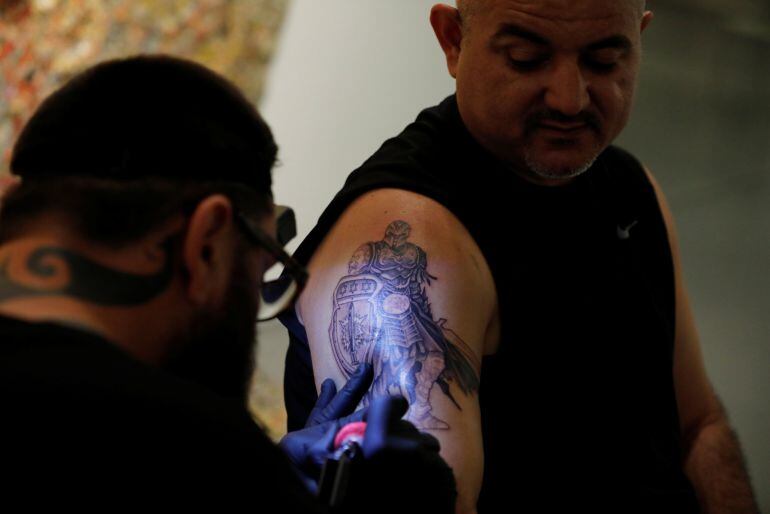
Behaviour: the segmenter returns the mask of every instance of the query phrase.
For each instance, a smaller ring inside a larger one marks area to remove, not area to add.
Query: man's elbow
[[[689,417],[684,418],[680,420],[681,445],[683,458],[685,462],[691,453],[694,446],[703,433],[722,427],[729,429],[729,421],[724,407],[721,401],[713,391],[708,394],[708,401],[704,402],[702,407],[695,412],[691,413]]]

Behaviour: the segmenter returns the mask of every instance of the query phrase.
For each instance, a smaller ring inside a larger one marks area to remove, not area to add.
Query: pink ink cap
[[[335,436],[334,445],[335,450],[339,448],[344,444],[348,442],[354,442],[360,445],[363,441],[367,423],[365,422],[351,422],[342,427]]]

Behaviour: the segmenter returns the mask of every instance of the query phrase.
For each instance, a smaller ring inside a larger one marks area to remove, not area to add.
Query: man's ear
[[[230,200],[225,195],[217,194],[207,197],[199,203],[190,218],[182,249],[183,262],[188,274],[188,281],[185,286],[189,298],[196,306],[204,305],[219,298],[226,290],[230,276],[233,249],[232,244],[233,210]]]
[[[437,4],[432,7],[430,14],[430,21],[435,34],[442,49],[445,54],[449,74],[454,78],[456,78],[462,38],[462,23],[457,9],[445,4]]]
[[[646,11],[643,15],[641,26],[641,32],[643,32],[648,26],[652,20],[655,14],[651,11]]]
[[[21,178],[17,176],[11,175],[0,176],[0,201],[2,201],[3,196],[10,193],[14,189],[18,187],[21,183]]]

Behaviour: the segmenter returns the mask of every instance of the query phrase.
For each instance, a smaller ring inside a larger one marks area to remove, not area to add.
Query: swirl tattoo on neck
[[[135,306],[145,303],[166,289],[171,281],[173,273],[172,261],[170,257],[171,243],[171,238],[162,245],[164,255],[161,269],[155,273],[147,275],[124,272],[103,265],[68,249],[54,246],[36,245],[0,252],[0,302],[21,298],[56,296],[69,297],[103,306]]]

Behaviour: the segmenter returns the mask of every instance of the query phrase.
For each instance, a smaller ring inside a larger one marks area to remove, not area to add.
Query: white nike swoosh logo
[[[638,222],[638,220],[635,220],[626,227],[617,226],[617,234],[618,238],[622,240],[626,240],[630,238],[630,231]]]

